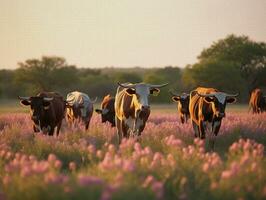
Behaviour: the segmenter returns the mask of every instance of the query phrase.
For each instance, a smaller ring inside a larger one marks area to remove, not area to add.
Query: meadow
[[[137,141],[133,139],[124,140],[118,146],[115,128],[111,128],[110,124],[102,124],[100,116],[94,113],[90,126],[89,131],[85,132],[82,126],[70,127],[64,122],[61,133],[59,137],[51,137],[40,134],[33,133],[31,122],[26,109],[18,106],[15,101],[0,107],[0,199],[98,199],[102,200],[117,199],[178,199],[182,200],[191,199],[266,199],[266,161],[265,156],[266,134],[266,114],[250,115],[246,106],[240,105],[229,107],[216,141],[214,151],[209,150],[208,139],[204,141],[195,138],[190,123],[181,124],[176,112],[176,105],[151,105],[152,112],[141,138]]]

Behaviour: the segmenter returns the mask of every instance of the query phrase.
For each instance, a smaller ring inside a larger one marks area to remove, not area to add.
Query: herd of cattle
[[[99,114],[101,114],[102,122],[109,122],[114,127],[116,127],[119,140],[119,144],[123,137],[132,137],[140,136],[144,128],[150,114],[149,95],[157,96],[161,88],[169,84],[156,85],[141,83],[134,84],[128,83],[120,84],[119,82],[115,98],[110,95],[105,96],[101,104],[101,109],[94,109]],[[53,135],[56,127],[56,134],[58,135],[61,127],[62,121],[65,117],[69,124],[73,125],[77,122],[82,122],[87,130],[94,110],[93,105],[97,99],[91,100],[88,95],[77,91],[68,94],[65,100],[60,94],[53,92],[40,92],[37,96],[27,97],[19,97],[21,105],[30,106],[30,115],[33,122],[33,128],[34,132],[43,132],[44,134]],[[178,113],[180,117],[181,123],[185,123],[190,117],[195,136],[204,139],[206,134],[205,133],[209,124],[212,138],[218,134],[222,120],[225,116],[226,103],[234,103],[238,94],[228,94],[213,88],[207,88],[199,87],[189,93],[184,93],[180,95],[170,92],[173,101],[177,103]],[[266,111],[266,104],[265,97],[260,89],[255,89],[251,95],[249,104],[253,113],[258,113]],[[214,140],[212,140],[214,145]]]

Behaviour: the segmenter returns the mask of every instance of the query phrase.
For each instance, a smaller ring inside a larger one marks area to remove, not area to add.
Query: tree
[[[228,62],[232,63],[235,67],[240,69],[240,73],[242,77],[247,83],[248,90],[250,91],[257,87],[258,87],[265,83],[266,79],[265,69],[266,65],[266,43],[262,42],[256,42],[251,40],[246,36],[236,36],[232,34],[228,36],[224,39],[219,40],[211,45],[211,47],[204,49],[198,57],[199,63],[203,63],[209,60],[212,60],[218,62],[222,61],[223,62]]]
[[[67,64],[65,59],[60,57],[50,57],[44,56],[40,59],[29,59],[24,62],[18,63],[19,67],[15,72],[15,83],[21,87],[23,86],[27,89],[26,93],[30,95],[36,94],[37,92],[44,91],[49,91],[54,90],[65,87],[65,88],[74,84],[77,82],[78,78],[76,75],[77,74],[77,70],[75,66],[71,66]]]

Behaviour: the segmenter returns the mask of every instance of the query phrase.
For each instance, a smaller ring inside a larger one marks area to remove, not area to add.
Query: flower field
[[[265,156],[266,134],[266,114],[252,115],[245,113],[227,113],[216,141],[214,151],[209,151],[208,140],[204,141],[195,138],[190,123],[184,125],[180,123],[176,113],[159,113],[151,114],[141,138],[137,141],[130,139],[124,141],[118,146],[115,128],[111,128],[108,124],[102,124],[99,116],[94,113],[89,131],[85,132],[81,126],[69,128],[65,123],[59,137],[51,137],[40,134],[33,134],[32,125],[28,115],[23,113],[5,114],[0,115],[0,199],[58,199],[98,199],[102,200],[115,199],[178,199],[182,200],[191,199],[266,199],[266,161]]]

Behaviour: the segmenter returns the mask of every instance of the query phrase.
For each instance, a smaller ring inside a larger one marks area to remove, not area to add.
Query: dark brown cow
[[[214,147],[215,137],[219,132],[222,120],[225,116],[225,109],[227,103],[232,103],[236,101],[235,97],[239,94],[228,94],[221,92],[216,89],[212,88],[207,88],[199,87],[190,93],[190,100],[189,109],[193,127],[195,133],[195,137],[199,137],[204,140],[207,123],[211,123],[211,133],[210,144],[212,149]]]
[[[90,122],[93,112],[93,104],[96,102],[97,98],[94,98],[96,99],[92,101],[87,94],[78,91],[74,91],[67,94],[66,104],[67,110],[67,119],[68,123],[72,125],[76,123],[74,122],[82,122],[85,126],[85,130],[87,130],[89,126]]]
[[[112,127],[116,126],[115,125],[115,111],[114,106],[115,102],[115,98],[108,94],[108,95],[105,96],[101,104],[101,109],[95,109],[95,111],[99,114],[101,114],[102,123],[109,122],[110,122]]]
[[[189,109],[189,99],[190,99],[189,97],[190,95],[186,93],[182,93],[181,95],[176,94],[172,92],[169,93],[172,95],[172,100],[177,103],[177,106],[178,114],[180,117],[181,123],[183,123],[188,122],[186,121],[190,118]]]
[[[249,105],[252,110],[253,114],[258,113],[260,113],[266,111],[266,103],[265,99],[266,97],[262,95],[264,94],[263,93],[260,88],[259,90],[258,88],[256,89],[254,89],[251,94],[249,102]]]
[[[116,126],[120,144],[122,137],[136,136],[140,136],[145,126],[147,120],[150,114],[150,108],[148,98],[150,94],[156,95],[161,91],[158,89],[169,84],[158,85],[154,85],[142,83],[132,84],[129,83],[123,84],[118,83],[119,87],[118,86],[115,101],[115,112],[116,116],[115,118],[116,122]]]
[[[64,117],[65,111],[65,103],[62,96],[60,94],[53,92],[42,92],[37,95],[38,96],[28,97],[19,97],[20,101],[21,104],[25,106],[30,106],[31,110],[30,112],[31,118],[33,122],[33,126],[34,132],[38,132],[42,131],[45,135],[48,132],[49,135],[53,135],[55,127],[57,127],[57,131],[56,132],[58,136],[61,127],[62,121]]]

